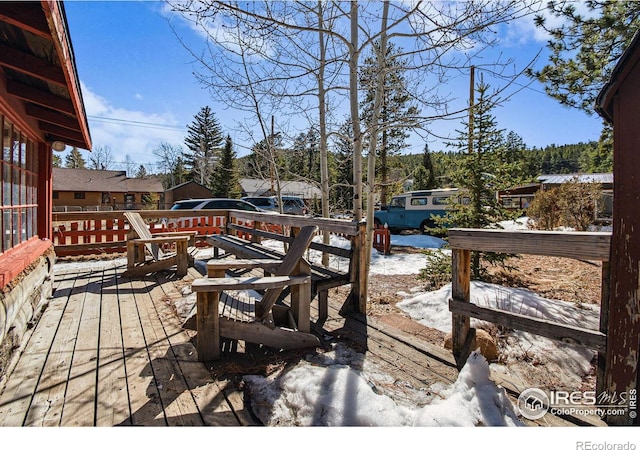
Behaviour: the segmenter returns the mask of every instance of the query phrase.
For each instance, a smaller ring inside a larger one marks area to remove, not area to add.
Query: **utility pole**
[[[472,65],[470,68],[470,81],[469,104],[469,108],[468,141],[468,153],[473,153],[473,146],[474,118],[474,101],[475,67]]]

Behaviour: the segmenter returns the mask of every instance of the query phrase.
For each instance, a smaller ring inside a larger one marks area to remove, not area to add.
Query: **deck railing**
[[[64,256],[102,254],[126,252],[126,237],[129,230],[129,226],[124,216],[124,211],[84,211],[80,212],[53,212],[53,240],[57,256]],[[197,231],[199,236],[196,240],[196,245],[201,246],[207,245],[204,236],[212,234],[220,233],[224,226],[226,218],[226,211],[205,212],[197,211],[141,210],[137,210],[149,225],[150,231],[154,233],[169,231]]]
[[[606,349],[606,334],[609,304],[610,269],[609,262],[611,234],[606,232],[511,231],[501,230],[473,229],[450,229],[449,234],[449,244],[452,250],[452,298],[449,303],[449,308],[452,313],[452,333],[453,353],[459,365],[463,365],[474,341],[475,331],[470,325],[470,317],[504,326],[555,339],[569,339],[598,351],[598,383],[600,387],[604,377],[604,353]],[[470,285],[471,277],[470,264],[472,251],[550,256],[602,262],[600,319],[599,330],[592,330],[523,315],[511,312],[480,306],[470,302]]]
[[[364,313],[366,309],[367,287],[368,274],[364,273],[364,265],[359,263],[365,258],[365,224],[349,220],[307,217],[293,215],[234,211],[234,221],[238,218],[246,225],[257,231],[261,229],[278,233],[285,234],[293,228],[309,225],[316,225],[325,237],[324,244],[314,242],[313,246],[325,254],[329,249],[328,239],[330,235],[337,235],[345,238],[351,242],[349,276],[352,286],[350,302],[357,311]],[[126,252],[126,241],[129,227],[123,211],[84,211],[80,212],[53,212],[53,236],[55,252],[58,256],[97,255]],[[196,246],[209,246],[205,238],[211,235],[225,233],[230,210],[135,210],[146,220],[152,234],[169,231],[197,231]]]

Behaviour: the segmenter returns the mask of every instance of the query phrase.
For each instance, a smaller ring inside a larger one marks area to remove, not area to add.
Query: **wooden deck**
[[[267,366],[295,363],[305,355],[294,352],[271,354],[233,347],[224,353],[222,360],[206,364],[198,362],[193,331],[183,329],[174,305],[183,297],[181,291],[197,275],[192,268],[185,279],[173,279],[170,272],[138,279],[121,278],[120,274],[126,269],[126,261],[118,260],[87,263],[57,264],[55,268],[55,291],[52,299],[18,351],[8,377],[0,387],[0,426],[9,427],[107,427],[123,425],[136,426],[237,426],[260,425],[246,406],[238,382],[241,376],[250,373],[262,374]],[[338,314],[340,304],[330,299],[328,319],[313,328],[323,342],[345,342],[387,372],[400,390],[404,384],[419,388],[436,383],[453,383],[458,374],[453,357],[447,352],[410,335],[383,325],[371,318],[355,315],[344,318]],[[573,423],[548,415],[543,422],[529,424],[547,426],[567,426]],[[500,378],[500,383],[517,399],[518,388]]]

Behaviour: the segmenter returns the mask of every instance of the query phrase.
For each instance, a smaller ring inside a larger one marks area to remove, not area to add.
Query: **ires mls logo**
[[[594,391],[554,391],[546,392],[537,388],[530,388],[523,391],[518,398],[517,406],[523,417],[532,420],[540,419],[548,412],[558,415],[574,415],[585,416],[590,415],[605,416],[624,415],[628,413],[631,418],[636,417],[636,396],[635,389],[629,393],[598,394]]]
[[[518,398],[517,405],[518,408],[523,417],[532,420],[536,420],[542,418],[548,411],[550,403],[549,398],[545,392],[537,388],[530,388],[523,391]]]

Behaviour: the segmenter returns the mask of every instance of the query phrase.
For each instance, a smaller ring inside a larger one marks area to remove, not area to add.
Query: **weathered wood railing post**
[[[599,331],[607,335],[609,316],[610,292],[610,278],[611,274],[610,269],[610,261],[602,261],[602,267],[600,308]],[[606,351],[599,351],[597,357],[597,365],[596,392],[599,393],[605,392],[606,388],[605,381],[606,359]]]
[[[466,303],[470,303],[470,293],[471,271],[470,267],[471,259],[471,251],[466,249],[452,249],[452,297],[454,301]],[[475,329],[470,328],[470,320],[469,316],[452,312],[452,351],[457,364],[460,368],[464,365],[470,351],[470,346],[475,337]]]
[[[366,221],[362,220],[357,225],[358,233],[351,238],[353,249],[353,253],[350,262],[349,271],[351,287],[351,291],[348,300],[342,305],[341,314],[345,314],[351,312],[356,312],[366,314],[366,306],[368,294],[368,264],[364,263],[367,256],[366,245]]]

